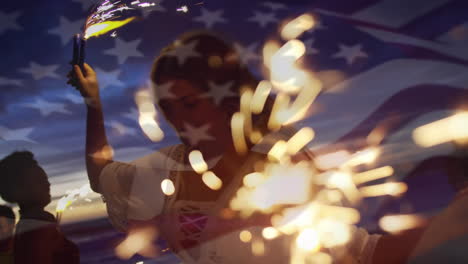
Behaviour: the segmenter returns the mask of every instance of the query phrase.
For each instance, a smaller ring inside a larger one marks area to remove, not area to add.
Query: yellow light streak
[[[315,20],[313,16],[309,14],[304,14],[294,19],[285,25],[281,31],[281,35],[283,39],[289,40],[294,39],[298,37],[306,31],[311,29],[315,24]]]
[[[203,157],[202,153],[198,150],[194,150],[189,153],[189,160],[191,165],[195,172],[196,172],[199,174],[201,174],[207,171],[208,170],[208,166]]]
[[[252,130],[252,123],[251,108],[251,104],[253,96],[253,92],[249,89],[248,89],[244,91],[243,92],[240,99],[240,112],[243,114],[244,118],[244,129],[245,135],[249,136]]]
[[[285,154],[287,150],[288,146],[287,142],[284,141],[284,140],[281,140],[277,141],[268,153],[268,159],[271,161],[280,161]]]
[[[326,170],[337,168],[343,164],[348,160],[351,158],[351,154],[348,152],[344,150],[340,150],[332,153],[329,153],[325,154],[315,157],[314,161],[316,165],[319,169]]]
[[[113,30],[123,26],[129,23],[135,19],[137,17],[131,17],[121,21],[107,21],[95,24],[88,27],[85,32],[85,39],[88,39],[92,37],[96,37],[107,33]]]
[[[404,183],[400,183],[392,182],[391,183],[387,183],[370,186],[363,187],[359,188],[359,190],[363,196],[370,197],[374,197],[378,196],[389,195],[396,196],[406,192],[408,186]]]
[[[211,189],[213,190],[217,190],[221,189],[222,185],[222,182],[220,178],[215,175],[212,171],[208,171],[204,173],[203,172],[202,178],[203,182]]]
[[[248,187],[253,188],[258,186],[262,183],[264,182],[265,178],[263,174],[259,172],[255,172],[246,175],[243,180],[244,185]]]
[[[388,215],[383,217],[379,221],[379,226],[384,230],[391,233],[397,233],[402,231],[416,228],[425,225],[428,220],[420,215]]]
[[[391,176],[394,172],[393,168],[390,166],[386,166],[382,167],[367,171],[353,175],[353,180],[356,185],[358,185],[367,182],[372,181],[386,177]]]
[[[304,127],[299,130],[296,134],[287,141],[287,152],[289,155],[293,155],[297,153],[311,141],[312,141],[315,135],[313,129],[306,127]]]
[[[320,244],[319,235],[317,231],[311,228],[307,228],[301,231],[296,239],[296,246],[305,251],[311,252],[315,252],[319,250],[320,248]]]
[[[247,151],[247,144],[245,140],[244,130],[245,118],[243,114],[239,112],[237,112],[232,116],[231,123],[231,132],[235,149],[240,154],[245,154]]]
[[[451,116],[425,125],[417,128],[412,132],[413,140],[419,145],[423,147],[429,147],[441,144],[447,142],[468,139],[468,112],[462,112]]]
[[[250,108],[251,108],[252,113],[256,114],[260,114],[263,111],[265,103],[271,91],[272,87],[270,82],[265,80],[262,80],[258,85],[253,95]]]
[[[375,161],[378,156],[380,153],[379,149],[375,147],[370,147],[370,148],[360,151],[352,155],[348,161],[343,164],[343,167],[350,167],[359,165],[364,164],[369,164]]]

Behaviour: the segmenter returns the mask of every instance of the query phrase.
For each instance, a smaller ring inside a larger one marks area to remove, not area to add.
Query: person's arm
[[[84,74],[76,64],[74,67],[74,71],[77,81],[76,87],[84,98],[87,106],[86,143],[86,148],[85,152],[87,172],[91,188],[96,192],[100,192],[99,183],[99,177],[102,170],[108,163],[112,162],[113,156],[112,151],[108,143],[105,130],[103,113],[99,91],[99,86],[96,74],[92,68],[88,64],[84,64]]]

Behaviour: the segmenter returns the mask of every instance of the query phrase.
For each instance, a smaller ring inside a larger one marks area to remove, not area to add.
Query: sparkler
[[[90,192],[91,194],[91,189],[89,184],[85,184],[79,188],[67,191],[67,194],[61,198],[59,200],[56,207],[56,217],[57,223],[61,222],[62,215],[63,213],[72,203],[80,198],[85,198]]]
[[[344,150],[319,156],[316,161],[319,168],[326,171],[319,172],[308,162],[291,163],[292,157],[309,144],[314,138],[313,128],[301,128],[292,138],[274,141],[262,166],[255,166],[255,171],[244,176],[242,185],[230,202],[230,208],[244,217],[249,217],[255,212],[273,215],[271,219],[273,226],[265,228],[262,233],[263,238],[268,240],[284,235],[292,235],[296,238],[291,250],[291,264],[306,263],[306,259],[315,259],[321,263],[332,263],[330,255],[318,251],[322,248],[332,248],[345,245],[350,241],[356,224],[361,217],[356,209],[340,206],[345,199],[347,204],[356,205],[365,197],[388,195],[400,195],[406,191],[407,187],[404,183],[394,182],[365,186],[360,186],[393,174],[393,167],[386,166],[357,173],[353,171],[359,166],[372,164],[379,157],[380,151],[375,145],[354,153],[350,153]],[[277,41],[270,41],[265,44],[263,51],[265,68],[269,71],[270,80],[261,81],[255,90],[241,98],[241,112],[234,114],[231,120],[232,136],[236,150],[241,154],[246,153],[246,139],[255,144],[264,136],[256,133],[260,130],[249,123],[253,115],[262,113],[266,100],[272,89],[276,90],[276,98],[269,117],[267,126],[270,131],[278,131],[284,126],[301,120],[305,117],[309,108],[321,90],[323,85],[312,73],[298,67],[297,62],[305,52],[305,46],[297,37],[315,25],[314,19],[310,14],[305,14],[285,25],[280,34],[287,42],[282,46]],[[252,244],[252,253],[257,256],[264,254],[266,244],[260,239],[244,229],[240,234],[240,241]],[[245,108],[249,100],[250,112]]]

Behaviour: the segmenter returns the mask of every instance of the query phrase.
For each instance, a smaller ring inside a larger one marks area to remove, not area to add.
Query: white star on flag
[[[170,91],[173,85],[173,82],[166,82],[162,84],[156,84],[154,88],[156,100],[157,101],[164,99],[175,99],[176,97],[177,96]]]
[[[125,62],[129,57],[142,57],[144,56],[142,52],[138,51],[137,47],[141,43],[141,39],[134,40],[132,41],[128,41],[128,42],[118,38],[116,38],[115,41],[115,47],[111,49],[104,51],[105,54],[112,55],[116,56],[119,64],[121,64]]]
[[[255,60],[256,61],[261,59],[260,55],[255,51],[258,47],[258,43],[253,43],[246,47],[241,44],[235,42],[234,47],[236,49],[237,53],[240,57],[241,62],[245,64],[248,64],[251,60]]]
[[[18,11],[10,12],[12,13],[7,13],[0,11],[0,34],[2,34],[8,30],[21,30],[22,28],[17,22],[18,17],[22,14]]]
[[[96,4],[97,4],[98,1],[96,0],[71,0],[74,2],[78,3],[82,6],[82,10],[84,11],[88,11],[90,7]]]
[[[0,86],[5,86],[9,85],[16,86],[22,86],[22,84],[23,84],[21,80],[15,79],[10,79],[2,77],[0,77]]]
[[[41,65],[37,63],[33,62],[30,62],[30,64],[29,68],[22,68],[18,70],[21,72],[31,74],[34,80],[39,80],[47,77],[54,78],[60,78],[60,76],[55,72],[59,67],[60,66],[56,64],[52,65]]]
[[[132,108],[127,112],[123,113],[122,116],[128,119],[133,120],[138,120],[139,115],[139,111],[135,108],[134,107]]]
[[[49,30],[48,33],[51,34],[59,36],[62,44],[64,46],[73,38],[74,34],[81,32],[81,28],[82,28],[84,24],[84,20],[82,19],[77,20],[73,21],[68,20],[66,17],[62,16],[60,18],[60,23],[58,27]]]
[[[229,89],[233,86],[233,81],[230,81],[223,84],[217,84],[211,81],[207,84],[209,85],[210,92],[206,93],[201,96],[202,98],[211,97],[216,105],[220,105],[220,104],[224,98],[236,96],[236,94]]]
[[[7,127],[1,126],[0,127],[0,138],[4,140],[5,141],[26,141],[34,143],[36,143],[36,142],[28,137],[31,133],[34,128],[28,127],[30,128],[12,129],[8,129]]]
[[[207,133],[210,127],[210,124],[206,124],[200,127],[195,127],[187,123],[184,123],[184,129],[185,131],[180,132],[180,136],[181,136],[189,141],[192,146],[196,146],[199,142],[203,141],[207,141],[214,140],[215,138]]]
[[[96,74],[98,78],[101,89],[104,89],[110,86],[120,86],[120,87],[124,86],[124,83],[118,79],[118,74],[119,76],[121,72],[120,68],[113,71],[106,71],[98,67],[96,67]]]
[[[306,40],[305,39],[304,44],[306,48],[306,55],[313,55],[319,53],[319,50],[313,47],[314,41],[316,41],[312,38],[310,38]]]
[[[122,136],[127,135],[135,136],[137,133],[136,129],[127,126],[120,122],[116,121],[112,121],[107,124],[110,127],[120,135]]]
[[[174,49],[170,51],[165,54],[167,56],[172,56],[176,57],[178,64],[181,65],[185,64],[186,60],[190,58],[202,57],[201,56],[201,54],[195,51],[195,49],[198,43],[196,40],[191,42],[184,45],[177,45]]]
[[[348,65],[349,65],[353,64],[355,60],[361,57],[369,57],[366,53],[362,51],[362,46],[361,44],[357,44],[353,46],[348,46],[343,44],[339,44],[339,51],[332,56],[335,58],[343,58],[347,61]]]
[[[226,19],[222,17],[224,11],[222,9],[213,11],[209,11],[209,10],[205,8],[201,8],[201,15],[197,17],[193,18],[194,21],[201,22],[208,28],[211,29],[215,23],[226,23],[227,21]]]
[[[287,9],[287,6],[283,4],[279,3],[269,2],[263,2],[262,5],[269,8],[273,11],[275,11],[283,9]]]
[[[270,23],[275,23],[279,20],[275,17],[274,13],[266,13],[255,11],[254,14],[255,12],[254,16],[251,17],[247,20],[249,21],[258,23],[261,27],[265,27],[266,26]]]
[[[78,95],[75,93],[70,92],[70,93],[65,94],[63,97],[67,100],[75,104],[83,104],[84,102],[84,100],[82,96]]]
[[[53,113],[58,112],[56,113],[71,114],[71,112],[65,109],[66,104],[58,103],[51,103],[44,100],[40,98],[38,98],[32,103],[26,103],[21,105],[23,106],[39,110],[42,117],[43,116],[48,116]]]

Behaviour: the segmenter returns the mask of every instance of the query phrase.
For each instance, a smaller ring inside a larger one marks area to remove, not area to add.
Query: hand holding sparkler
[[[73,71],[70,72],[68,76],[70,78],[67,83],[68,83],[75,87],[85,99],[90,101],[96,104],[100,102],[99,85],[95,71],[87,63],[83,63],[83,71],[79,65],[74,65]]]

